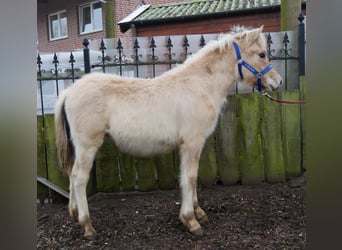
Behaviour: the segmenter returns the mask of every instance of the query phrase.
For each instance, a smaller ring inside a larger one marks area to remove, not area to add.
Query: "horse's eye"
[[[260,52],[259,57],[264,59],[266,57],[265,53],[261,53]]]

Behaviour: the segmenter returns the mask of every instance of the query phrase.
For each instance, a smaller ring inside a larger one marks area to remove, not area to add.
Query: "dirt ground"
[[[179,220],[178,215],[180,207],[180,192],[177,190],[140,193],[136,192],[131,193],[97,194],[89,199],[89,209],[97,235],[93,241],[82,238],[83,233],[78,224],[74,223],[69,216],[66,202],[62,202],[42,205],[37,204],[37,249],[253,249],[306,249],[306,209],[305,200],[306,186],[291,188],[285,183],[280,184],[263,184],[255,186],[218,186],[199,188],[198,193],[199,201],[202,207],[207,213],[209,221],[202,225],[204,232],[203,237],[196,237],[189,234]]]

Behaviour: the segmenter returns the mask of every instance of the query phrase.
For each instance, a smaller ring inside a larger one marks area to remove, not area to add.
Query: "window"
[[[66,11],[62,11],[55,13],[51,14],[48,16],[49,22],[49,36],[50,40],[54,40],[64,38],[68,37],[67,36],[67,20]]]
[[[80,8],[80,33],[83,34],[102,30],[102,9],[100,1],[95,3],[88,4],[86,5],[82,5]]]

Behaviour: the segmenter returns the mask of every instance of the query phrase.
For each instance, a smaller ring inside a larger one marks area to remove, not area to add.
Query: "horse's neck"
[[[198,61],[194,60],[188,67],[193,75],[200,76],[202,85],[206,88],[208,92],[212,93],[217,98],[224,98],[228,95],[228,91],[233,85],[235,81],[234,74],[237,66],[229,47],[227,51],[219,53],[214,58],[213,54],[208,53],[208,55],[198,59]]]

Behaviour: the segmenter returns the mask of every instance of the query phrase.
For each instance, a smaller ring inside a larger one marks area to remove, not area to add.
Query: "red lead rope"
[[[300,101],[291,101],[287,100],[277,99],[273,97],[268,93],[266,91],[262,91],[261,94],[266,97],[272,101],[279,103],[292,104],[304,104],[307,102],[303,101],[299,100]]]

